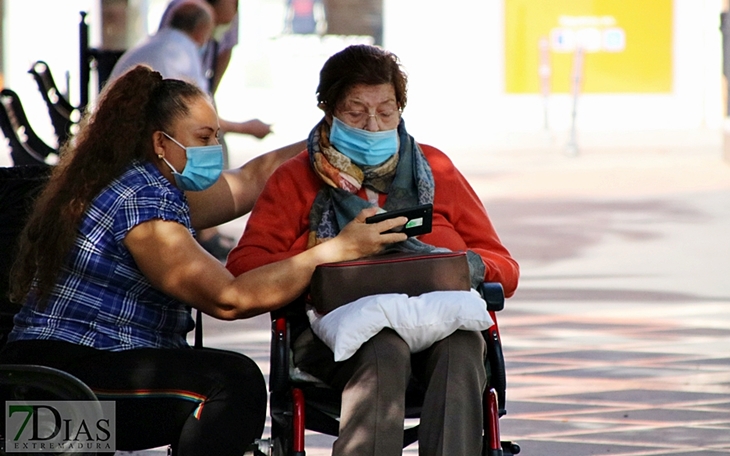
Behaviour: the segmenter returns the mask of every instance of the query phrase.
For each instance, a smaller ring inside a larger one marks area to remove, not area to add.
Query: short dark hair
[[[405,108],[407,101],[407,76],[403,70],[396,55],[379,47],[371,45],[352,45],[331,56],[325,63],[320,72],[320,78],[317,90],[317,98],[319,105],[326,113],[331,114],[347,94],[350,89],[359,84],[371,85],[392,84],[395,91],[396,101],[400,109]]]
[[[213,20],[209,12],[205,7],[195,3],[196,2],[186,2],[175,8],[170,19],[170,27],[185,32],[189,34],[194,32],[202,25]]]

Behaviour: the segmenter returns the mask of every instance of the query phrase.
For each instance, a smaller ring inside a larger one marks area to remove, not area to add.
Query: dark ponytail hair
[[[96,108],[83,120],[78,134],[64,146],[59,163],[54,167],[49,181],[37,199],[29,219],[20,237],[18,257],[12,272],[10,297],[13,302],[22,302],[33,289],[41,302],[49,295],[63,263],[77,236],[77,229],[85,212],[93,198],[135,160],[142,161],[154,158],[152,135],[157,130],[168,130],[174,121],[188,114],[188,103],[197,96],[207,96],[194,85],[179,80],[163,79],[160,74],[144,66],[137,66],[109,85],[102,93]]]

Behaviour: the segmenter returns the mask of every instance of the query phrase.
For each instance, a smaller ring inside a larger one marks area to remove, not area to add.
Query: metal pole
[[[723,6],[723,10],[720,15],[720,29],[722,36],[722,48],[723,84],[723,91],[722,96],[724,100],[725,104],[723,136],[723,154],[725,161],[730,163],[730,13],[728,10],[729,2],[725,0]]]
[[[541,37],[538,43],[540,62],[538,69],[538,74],[540,78],[541,88],[541,92],[543,100],[543,112],[544,118],[543,127],[546,132],[549,130],[549,115],[548,106],[550,91],[551,68],[549,42],[546,37]]]
[[[88,44],[89,40],[88,35],[88,26],[85,21],[87,13],[82,11],[80,12],[81,18],[79,25],[79,35],[80,39],[79,56],[80,70],[79,75],[80,85],[79,96],[80,100],[79,105],[79,110],[83,113],[89,101],[89,94],[90,72],[89,64],[90,64]]]
[[[584,51],[579,45],[575,50],[573,63],[572,84],[573,105],[572,112],[570,136],[568,144],[566,146],[565,153],[570,156],[578,156],[579,150],[576,139],[576,128],[577,104],[582,82]]]

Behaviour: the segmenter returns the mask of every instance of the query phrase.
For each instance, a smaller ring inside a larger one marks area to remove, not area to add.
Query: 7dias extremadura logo
[[[116,451],[115,403],[111,401],[6,401],[5,406],[5,453],[53,453],[112,452]]]

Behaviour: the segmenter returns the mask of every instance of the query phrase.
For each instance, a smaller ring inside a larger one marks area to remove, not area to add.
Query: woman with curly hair
[[[222,151],[218,142],[219,120],[208,96],[192,84],[162,77],[145,66],[136,67],[110,85],[72,143],[68,144],[35,206],[21,237],[18,258],[13,271],[11,298],[22,305],[0,359],[2,363],[40,364],[64,370],[84,381],[102,400],[116,401],[118,450],[134,450],[171,444],[179,455],[240,455],[263,432],[267,397],[264,379],[254,361],[240,354],[213,349],[193,350],[186,343],[186,334],[195,326],[190,314],[191,306],[221,320],[247,318],[283,306],[304,291],[316,264],[355,258],[379,251],[383,245],[404,239],[403,234],[381,234],[406,220],[369,225],[362,221],[374,211],[365,211],[332,242],[235,278],[194,240],[196,230],[215,225],[249,211],[266,177],[261,171],[274,168],[278,157],[270,154],[238,170],[222,173]]]

